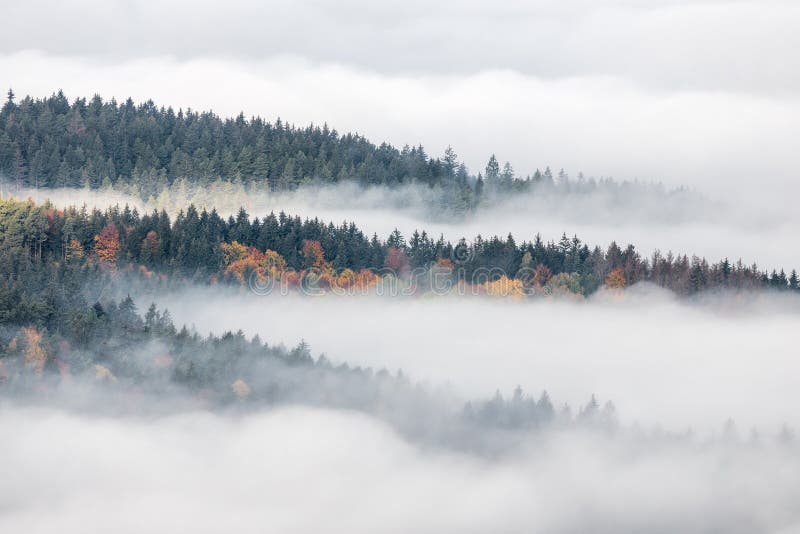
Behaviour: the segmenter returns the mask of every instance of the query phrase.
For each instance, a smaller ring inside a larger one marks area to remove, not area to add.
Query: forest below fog
[[[762,270],[756,265],[657,251],[645,258],[633,244],[601,247],[564,234],[558,241],[518,241],[512,236],[468,236],[453,242],[420,229],[406,236],[396,229],[387,236],[367,235],[352,222],[339,223],[280,213],[250,214],[242,207],[235,216],[223,217],[215,210],[189,205],[171,217],[164,209],[141,213],[129,205],[93,209],[8,197],[0,201],[0,389],[19,396],[47,390],[54,396],[75,376],[125,396],[178,395],[192,403],[234,406],[243,403],[303,403],[376,412],[406,433],[483,450],[494,448],[479,429],[528,430],[554,425],[588,425],[609,430],[617,426],[614,404],[600,405],[594,398],[574,412],[569,406],[555,407],[545,391],[536,400],[518,388],[509,396],[464,404],[413,383],[401,373],[331,363],[324,355],[314,357],[305,341],[291,349],[246,338],[241,331],[204,336],[185,326],[175,326],[169,312],[152,305],[143,314],[123,289],[134,288],[153,294],[178,287],[216,286],[265,294],[267,287],[307,294],[382,294],[388,285],[406,296],[470,294],[486,298],[582,300],[599,291],[620,292],[639,283],[654,284],[687,299],[718,291],[799,292],[797,270]],[[484,172],[471,176],[449,148],[443,158],[429,158],[422,147],[398,149],[324,127],[297,128],[256,118],[221,119],[213,114],[157,108],[155,104],[77,99],[71,105],[62,93],[41,100],[15,99],[11,91],[0,113],[0,173],[6,190],[31,185],[46,196],[49,187],[125,187],[142,198],[159,194],[179,180],[200,188],[220,181],[285,192],[309,183],[352,182],[361,186],[416,184],[431,188],[454,214],[475,209],[493,195],[512,195],[530,190],[619,188],[615,181],[571,180],[563,171],[554,177],[550,169],[522,178],[491,156]],[[424,418],[410,416],[425,404]]]

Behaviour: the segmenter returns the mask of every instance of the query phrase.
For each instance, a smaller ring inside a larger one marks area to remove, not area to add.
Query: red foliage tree
[[[404,251],[393,247],[389,247],[385,261],[385,267],[393,271],[397,275],[407,272],[409,265],[409,261],[407,256]]]
[[[533,280],[534,285],[541,287],[545,285],[549,281],[552,276],[551,270],[546,266],[542,264],[538,264],[534,271],[534,275]]]

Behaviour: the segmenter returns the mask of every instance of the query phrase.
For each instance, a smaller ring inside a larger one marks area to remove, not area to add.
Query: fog
[[[4,395],[0,405],[0,530],[12,532],[163,532],[167,531],[318,532],[321,526],[336,532],[625,532],[797,532],[800,525],[800,457],[795,439],[780,428],[784,422],[797,428],[796,352],[790,344],[800,311],[800,299],[766,294],[719,294],[689,303],[641,285],[621,293],[601,293],[584,302],[550,300],[517,302],[474,297],[449,298],[258,296],[225,288],[197,288],[171,294],[138,295],[140,310],[151,298],[169,306],[177,322],[189,321],[202,331],[242,328],[277,343],[306,339],[336,363],[405,369],[413,381],[444,382],[454,398],[486,397],[499,387],[505,393],[518,384],[533,392],[547,388],[555,403],[569,402],[576,411],[592,392],[616,402],[620,426],[562,425],[512,430],[499,426],[473,427],[485,441],[511,445],[483,453],[466,449],[458,433],[433,442],[391,419],[392,403],[403,403],[404,420],[435,421],[440,402],[412,386],[413,398],[385,391],[368,410],[312,406],[302,400],[269,405],[241,402],[215,408],[201,399],[187,403],[177,391],[154,396],[147,383],[161,379],[155,374],[132,385],[97,382],[85,388],[77,375],[53,392],[45,380],[34,380],[33,399]],[[257,391],[262,380],[296,386],[288,372],[265,366],[244,377]],[[326,378],[316,383],[351,395],[357,383]],[[432,431],[446,437],[448,424],[441,420]],[[146,352],[162,354],[165,347],[145,347]]]
[[[662,424],[676,432],[689,426],[708,430],[731,418],[744,427],[778,428],[782,423],[800,424],[795,407],[800,398],[794,379],[800,371],[796,348],[788,341],[794,338],[800,314],[799,299],[764,296],[728,296],[697,303],[684,303],[661,291],[644,286],[629,289],[623,299],[601,293],[587,302],[537,301],[512,302],[465,296],[422,298],[250,295],[210,289],[151,297],[170,310],[178,323],[192,324],[202,333],[242,328],[247,335],[259,334],[262,338],[293,345],[304,338],[316,353],[324,352],[332,361],[402,370],[414,379],[438,385],[447,384],[465,398],[488,397],[498,388],[507,393],[518,385],[531,392],[547,389],[555,400],[580,407],[593,392],[601,399],[612,399],[626,423]]]
[[[337,532],[643,532],[797,532],[799,518],[796,506],[800,493],[796,447],[771,443],[704,446],[678,442],[644,448],[627,438],[565,432],[555,433],[511,457],[489,460],[467,455],[419,449],[376,420],[356,414],[312,409],[290,408],[232,418],[198,411],[158,418],[107,418],[0,406],[0,438],[4,461],[0,465],[0,529],[9,532],[120,533],[173,531],[311,533],[324,529]]]
[[[272,533],[362,532],[745,533],[800,534],[800,445],[788,428],[800,429],[799,296],[769,292],[704,294],[685,299],[643,283],[615,293],[601,289],[586,300],[539,296],[521,300],[471,296],[357,296],[259,295],[229,286],[195,286],[185,280],[134,284],[112,268],[84,287],[87,309],[76,307],[60,333],[1,321],[0,338],[0,533],[216,532]],[[333,222],[352,221],[368,235],[419,230],[451,240],[512,234],[517,241],[577,235],[589,246],[632,243],[644,257],[657,250],[758,264],[761,269],[800,268],[798,240],[800,69],[794,68],[800,43],[800,4],[791,0],[569,0],[328,2],[161,0],[6,1],[0,44],[0,88],[36,98],[63,90],[70,100],[92,95],[216,113],[226,118],[239,115],[360,133],[376,144],[421,145],[435,158],[450,145],[475,176],[493,153],[523,176],[548,167],[639,185],[570,194],[536,192],[487,201],[472,213],[441,209],[441,193],[410,185],[392,189],[305,185],[295,192],[275,194],[217,182],[201,189],[183,182],[153,198],[139,198],[134,190],[21,190],[17,196],[104,208],[117,204],[176,213],[191,203],[230,215],[244,205],[252,218],[276,211]],[[268,348],[236,334],[202,342],[157,320],[100,325],[107,342],[70,345],[66,331],[112,315],[106,299],[130,292],[141,314],[153,302],[200,335],[240,330],[268,342]],[[55,292],[44,276],[65,271],[61,259],[27,269],[31,254],[9,255],[0,305],[30,312],[12,280],[27,276],[35,293],[79,292],[66,277]]]

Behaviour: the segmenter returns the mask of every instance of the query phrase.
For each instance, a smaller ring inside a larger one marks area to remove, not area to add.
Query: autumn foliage
[[[221,244],[223,259],[226,266],[224,273],[226,277],[232,277],[241,283],[245,282],[247,277],[254,275],[262,281],[270,277],[275,278],[280,278],[286,269],[287,264],[284,258],[275,251],[269,250],[263,253],[254,247],[247,247],[233,240],[230,244],[225,243]]]
[[[308,268],[299,272],[287,268],[287,261],[275,251],[267,250],[263,253],[254,247],[247,247],[235,241],[229,244],[225,243],[221,244],[222,254],[225,265],[224,276],[244,284],[254,275],[260,283],[269,279],[278,280],[284,287],[298,288],[303,284],[324,290],[332,290],[336,294],[339,290],[356,289],[365,289],[375,285],[381,279],[367,268],[357,272],[347,268],[338,273],[325,258],[323,249],[319,241],[305,240],[300,252]]]
[[[436,267],[447,271],[452,272],[454,268],[453,261],[448,258],[439,258],[436,263]]]
[[[626,279],[624,269],[620,268],[616,268],[611,271],[607,277],[605,281],[606,288],[614,289],[623,289],[626,285]]]
[[[24,358],[25,365],[33,370],[37,375],[41,375],[44,369],[48,357],[46,351],[41,347],[42,335],[36,328],[31,326],[22,328],[20,332],[21,340],[23,344]]]
[[[549,281],[552,276],[551,270],[546,266],[542,264],[538,264],[534,271],[533,282],[536,286],[542,287]]]
[[[366,269],[356,272],[350,269],[345,269],[337,276],[331,286],[335,289],[355,289],[364,290],[377,284],[380,279],[376,274]]]
[[[116,382],[117,380],[113,373],[106,366],[98,364],[94,365],[95,376],[95,380],[100,382],[111,383]]]
[[[77,239],[72,239],[67,245],[65,251],[65,259],[68,261],[79,261],[83,259],[84,255],[84,249],[81,243]]]
[[[526,292],[522,280],[509,278],[504,275],[493,281],[487,281],[478,286],[479,292],[490,296],[509,297],[522,297],[526,296]]]
[[[385,259],[385,267],[398,274],[401,274],[407,272],[409,268],[409,261],[408,257],[404,251],[393,247],[389,247]]]
[[[108,223],[99,234],[94,237],[95,245],[94,249],[98,259],[101,263],[115,267],[118,253],[120,249],[119,232],[116,226],[112,223]]]
[[[312,268],[318,269],[324,272],[332,269],[330,263],[325,260],[324,251],[320,242],[313,240],[304,240],[303,243],[301,253],[304,259],[304,265],[305,269]]]

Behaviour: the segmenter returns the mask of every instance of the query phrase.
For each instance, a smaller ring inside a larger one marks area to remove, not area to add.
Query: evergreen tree
[[[492,154],[486,166],[485,173],[486,181],[492,184],[496,184],[498,182],[500,175],[500,166],[494,154]]]

